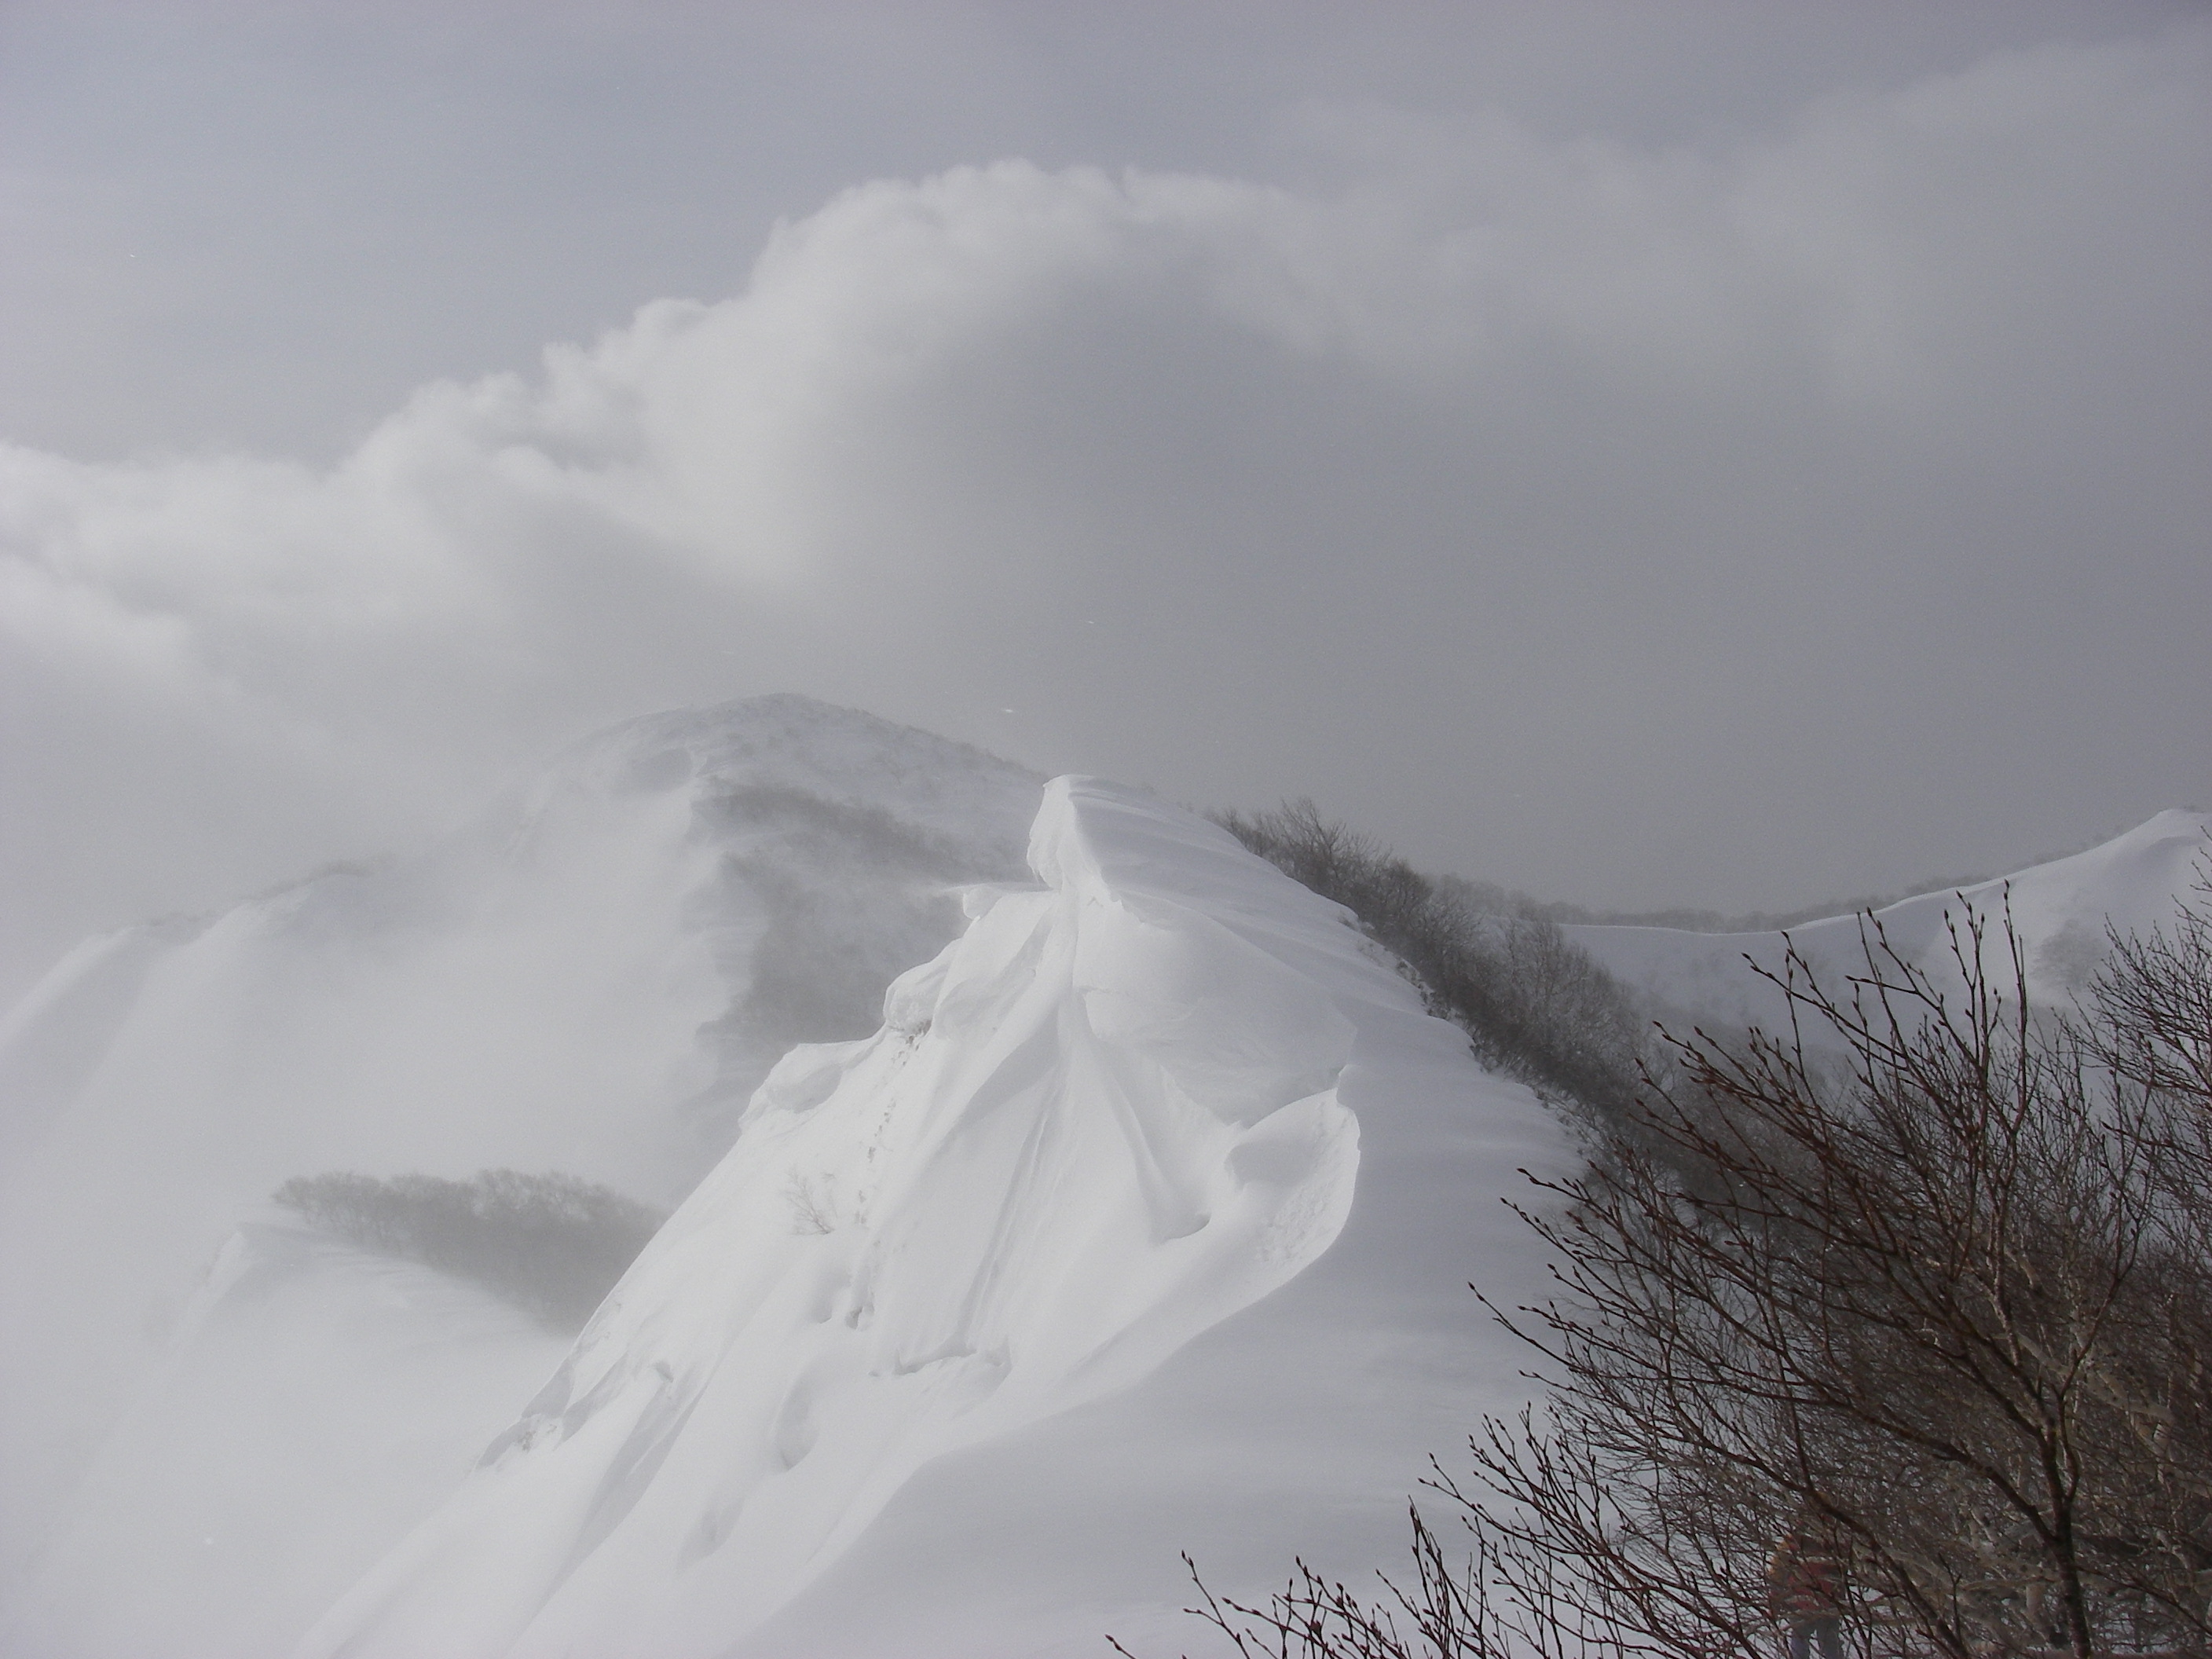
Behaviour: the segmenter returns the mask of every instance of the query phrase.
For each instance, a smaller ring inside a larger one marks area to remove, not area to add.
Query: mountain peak
[[[603,729],[577,742],[556,760],[538,793],[576,784],[620,793],[660,791],[689,784],[701,799],[744,791],[787,791],[838,804],[870,805],[897,813],[939,833],[970,836],[986,823],[1000,839],[1029,819],[1043,775],[972,744],[801,694],[778,692],[639,716]],[[1021,842],[1016,835],[1008,842],[1018,858]]]

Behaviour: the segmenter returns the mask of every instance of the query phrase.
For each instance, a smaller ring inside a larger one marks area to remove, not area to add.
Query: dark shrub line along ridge
[[[1540,1405],[1473,1425],[1468,1485],[1437,1468],[1430,1484],[1468,1528],[1460,1562],[1415,1510],[1413,1577],[1364,1593],[1300,1564],[1265,1606],[1233,1603],[1198,1583],[1200,1618],[1244,1659],[1757,1659],[1835,1641],[1856,1659],[2204,1659],[2212,1644],[2212,870],[2165,927],[2131,937],[2116,932],[2083,1000],[2069,1010],[2031,1006],[2023,945],[2007,904],[1982,912],[1960,897],[1941,977],[1898,951],[1872,914],[1863,917],[1861,965],[1830,985],[1794,949],[1770,980],[1790,1005],[1784,1031],[1668,1039],[1616,1119],[1595,1119],[1583,1173],[1535,1184],[1523,1217],[1555,1255],[1554,1299],[1492,1312],[1522,1340],[1549,1385]],[[1246,830],[1249,843],[1277,842],[1348,902],[1409,897],[1414,932],[1431,925],[1429,884],[1301,808]],[[1840,1044],[1842,1061],[1808,1052],[1808,1031]]]
[[[1215,820],[1247,847],[1312,890],[1352,910],[1372,938],[1401,958],[1434,1012],[1466,1030],[1482,1063],[1526,1082],[1549,1099],[1571,1101],[1608,1116],[1622,1113],[1635,1097],[1648,1028],[1630,994],[1584,951],[1570,943],[1535,902],[1456,877],[1426,878],[1370,838],[1323,819],[1310,799],[1250,815],[1227,811]]]

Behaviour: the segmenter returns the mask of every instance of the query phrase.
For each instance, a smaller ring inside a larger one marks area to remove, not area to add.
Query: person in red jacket
[[[1784,1534],[1768,1567],[1770,1607],[1788,1632],[1787,1659],[1810,1659],[1816,1647],[1820,1659],[1843,1659],[1841,1635],[1844,1605],[1844,1566],[1837,1551],[1823,1543],[1808,1517],[1802,1519]]]

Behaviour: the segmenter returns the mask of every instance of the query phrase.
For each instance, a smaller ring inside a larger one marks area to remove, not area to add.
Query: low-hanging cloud
[[[76,933],[432,832],[561,738],[646,708],[785,687],[856,702],[1054,768],[1098,769],[1204,803],[1310,793],[1435,864],[1594,901],[1772,903],[2041,848],[2203,793],[2212,720],[2203,646],[2211,222],[2212,29],[2132,44],[2014,52],[1893,94],[1828,98],[1778,135],[1674,150],[1540,138],[1499,116],[1446,122],[1348,110],[1315,121],[1342,178],[1330,189],[1007,162],[856,187],[772,237],[743,293],[714,304],[659,300],[593,345],[550,348],[539,374],[427,386],[334,467],[222,456],[94,465],[0,447],[0,662],[11,989]]]

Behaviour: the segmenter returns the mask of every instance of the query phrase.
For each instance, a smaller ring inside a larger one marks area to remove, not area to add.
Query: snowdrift
[[[1182,1547],[1226,1589],[1258,1594],[1299,1550],[1352,1574],[1402,1553],[1405,1495],[1485,1406],[1510,1407],[1526,1387],[1463,1284],[1472,1275],[1508,1297],[1539,1288],[1526,1237],[1498,1199],[1563,1152],[1559,1130],[1522,1089],[1486,1076],[1351,921],[1196,818],[1107,785],[1063,785],[1039,818],[1039,779],[969,749],[787,697],[641,721],[580,745],[540,782],[429,860],[323,877],[224,914],[133,930],[79,951],[0,1032],[0,1507],[14,1560],[0,1606],[0,1650],[50,1659],[251,1659],[312,1651],[839,1654],[1097,1653],[1105,1630],[1166,1653],[1186,1644]],[[283,1179],[333,1168],[463,1178],[481,1166],[562,1170],[666,1206],[692,1196],[575,1346],[465,1284],[307,1234],[264,1202]]]
[[[1038,888],[975,890],[967,933],[891,987],[874,1038],[793,1051],[755,1096],[735,1146],[618,1285],[547,1387],[453,1499],[331,1611],[301,1650],[310,1656],[858,1654],[1099,1652],[1107,1627],[1155,1629],[1177,1603],[1176,1549],[1246,1557],[1297,1547],[1389,1559],[1421,1455],[1520,1389],[1460,1283],[1471,1267],[1522,1286],[1533,1254],[1497,1200],[1519,1162],[1557,1157],[1556,1133],[1526,1093],[1484,1077],[1336,907],[1314,897],[1202,821],[1094,780],[1049,785],[1029,848]],[[1029,1516],[1051,1563],[964,1561],[950,1596],[938,1568]],[[1355,1212],[1366,1220],[1338,1282],[1271,1299],[1328,1251]],[[930,1498],[875,1531],[919,1471],[940,1464]],[[1115,1462],[1069,1468],[1111,1422]],[[874,1564],[823,1585],[866,1539]],[[1155,1388],[1154,1373],[1186,1348],[1182,1372]],[[1104,1417],[1067,1414],[1119,1392]]]

